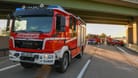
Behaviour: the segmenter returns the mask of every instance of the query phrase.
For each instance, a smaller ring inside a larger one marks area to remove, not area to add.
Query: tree
[[[105,32],[104,34],[103,32],[100,36],[100,38],[105,38],[106,36]]]
[[[6,31],[6,27],[5,27],[0,31],[2,32],[2,36],[9,36],[9,31]]]

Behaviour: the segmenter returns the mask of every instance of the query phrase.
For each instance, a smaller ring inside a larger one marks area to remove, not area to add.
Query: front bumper
[[[49,53],[35,53],[21,52],[13,50],[10,50],[9,53],[9,59],[13,61],[24,62],[34,63],[38,64],[42,64],[53,65],[55,62],[56,58],[55,57],[55,53],[47,54]]]

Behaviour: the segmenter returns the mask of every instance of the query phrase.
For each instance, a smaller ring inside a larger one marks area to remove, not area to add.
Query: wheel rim
[[[63,62],[64,68],[65,70],[67,68],[68,64],[68,58],[67,54],[65,54]]]

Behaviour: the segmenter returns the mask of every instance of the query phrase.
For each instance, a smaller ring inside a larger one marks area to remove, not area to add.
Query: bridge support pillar
[[[128,23],[126,34],[126,39],[128,45],[130,43],[133,44],[133,24],[131,22],[129,25]]]
[[[138,45],[138,17],[134,19],[133,26],[133,35],[132,33],[133,37],[133,44],[134,44]]]

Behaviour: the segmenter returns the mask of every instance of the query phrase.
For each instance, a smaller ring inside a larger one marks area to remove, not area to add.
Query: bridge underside
[[[65,0],[67,1],[63,0],[38,0],[40,1],[36,0],[3,0],[5,1],[0,1],[0,18],[6,18],[6,16],[14,11],[16,7],[21,7],[23,5],[37,5],[41,3],[44,3],[46,5],[57,4],[62,6],[68,11],[76,15],[81,17],[86,23],[97,23],[120,24],[126,25],[127,24],[131,21],[132,21],[134,16],[138,16],[138,7],[132,8],[128,7],[118,6],[114,4],[109,4],[110,1],[106,2],[108,0],[101,1],[103,2],[102,4],[100,0],[92,0],[94,1],[89,0],[85,1],[86,0],[77,0],[79,1],[71,0]]]
[[[127,39],[128,43],[130,43],[138,45],[138,4],[131,3],[127,2],[124,1],[126,0],[1,0],[0,3],[0,19],[4,19],[6,18],[8,14],[10,14],[14,11],[16,7],[21,7],[23,5],[37,5],[41,3],[45,4],[46,5],[51,5],[53,4],[60,5],[66,9],[68,11],[76,15],[81,17],[86,23],[98,23],[113,24],[126,25],[128,26],[127,33]]]
[[[129,20],[130,22],[132,18],[131,16],[126,16],[114,14],[105,13],[90,11],[84,11],[80,10],[66,9],[76,15],[80,16],[83,20],[85,20],[86,23],[95,23],[110,24],[117,24],[124,25],[128,24]]]

